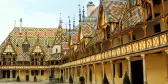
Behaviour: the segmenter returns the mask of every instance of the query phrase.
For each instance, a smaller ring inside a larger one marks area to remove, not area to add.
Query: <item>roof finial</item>
[[[18,33],[22,33],[22,22],[23,22],[21,17],[20,19],[20,32]]]
[[[61,14],[60,12],[60,17],[59,24],[58,28],[62,28],[62,23]]]
[[[69,20],[69,39],[68,37],[69,41],[68,43],[70,47],[71,37],[71,27],[70,16],[68,16]]]
[[[81,22],[81,11],[80,4],[78,5],[79,9],[79,22]]]
[[[74,13],[73,24],[73,31],[75,28],[75,15]]]
[[[66,35],[68,31],[67,28],[67,24],[65,24],[66,30]]]
[[[84,23],[85,15],[85,10],[83,5],[83,12],[82,10],[83,14],[82,18],[83,16],[83,21]]]
[[[27,39],[27,31],[25,32],[26,36],[26,41]]]
[[[69,20],[69,31],[71,31],[71,25],[70,16],[68,16]]]
[[[16,26],[16,19],[14,22],[14,29]]]

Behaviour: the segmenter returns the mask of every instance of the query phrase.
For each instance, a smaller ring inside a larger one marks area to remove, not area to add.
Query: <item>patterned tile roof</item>
[[[125,4],[126,6],[126,1],[120,1],[106,0],[101,0],[104,10],[105,10],[108,21],[109,22],[118,22],[120,18],[123,14],[126,7]]]
[[[78,32],[73,32],[75,33],[71,33],[71,43],[73,44],[77,44],[78,42]]]
[[[46,56],[45,57],[45,61],[46,61],[50,60],[51,56],[51,48],[53,45],[54,44],[60,44],[60,40],[61,36],[62,36],[62,41],[61,41],[63,45],[63,49],[67,49],[67,44],[66,29],[60,29],[62,30],[55,28],[32,28],[24,27],[23,26],[22,31],[21,35],[19,32],[19,28],[17,27],[15,27],[11,33],[10,35],[11,43],[13,46],[18,56],[17,57],[17,61],[30,61],[30,51],[32,51],[32,50],[35,45],[37,41],[37,37],[39,39],[39,43],[38,44],[40,45]],[[27,53],[23,52],[23,50],[22,45],[24,41],[25,43],[25,39],[27,35],[27,38],[28,42],[30,45],[29,52]],[[6,42],[8,38],[0,45],[0,51],[1,53],[4,48],[5,48]],[[61,34],[59,33],[62,33],[62,35]],[[26,33],[27,31],[27,34]]]
[[[96,32],[97,22],[97,18],[91,17],[87,17],[86,19],[85,17],[85,22],[81,22],[80,24],[81,30],[82,38],[85,37],[94,37],[94,36]]]
[[[84,24],[81,24],[81,29],[83,38],[84,37],[94,37],[96,30],[96,26],[98,26],[94,23],[88,23]]]

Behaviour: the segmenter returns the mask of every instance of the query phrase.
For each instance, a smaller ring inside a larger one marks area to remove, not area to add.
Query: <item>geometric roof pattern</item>
[[[126,1],[120,1],[106,0],[101,0],[103,7],[106,13],[108,23],[109,22],[118,22],[120,18],[123,14],[126,7],[125,4],[126,6]]]
[[[26,27],[22,27],[22,33],[19,33],[19,27],[15,27],[7,38],[0,46],[0,53],[2,53],[2,52],[5,48],[5,46],[8,40],[8,39],[10,35],[10,40],[13,47],[17,54],[17,58],[16,61],[30,61],[30,53],[33,49],[34,48],[38,48],[38,46],[34,46],[37,44],[38,41],[38,44],[43,51],[44,51],[45,55],[45,61],[46,61],[50,60],[51,56],[51,49],[54,43],[58,44],[61,42],[57,41],[60,39],[54,39],[57,38],[61,35],[60,34],[61,33],[57,34],[58,29],[56,28],[34,28]],[[25,41],[26,38],[30,46],[29,47],[29,52],[23,52],[23,50],[22,46]],[[62,35],[62,39],[63,37],[62,42],[66,42],[66,38],[65,33],[66,33],[66,29],[62,29],[61,31]]]
[[[97,29],[96,30],[97,26],[97,18],[93,17],[89,17],[85,18],[85,21],[84,22],[80,22],[81,31],[82,37],[80,38],[87,37],[94,37]]]
[[[94,23],[88,23],[86,24],[81,24],[81,29],[83,38],[84,37],[94,37],[96,30],[96,24]]]
[[[72,32],[71,35],[71,44],[78,44],[78,32]]]

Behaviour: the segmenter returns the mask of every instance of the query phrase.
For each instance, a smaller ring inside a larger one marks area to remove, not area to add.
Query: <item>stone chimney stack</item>
[[[19,31],[20,29],[19,33],[22,33],[22,21],[23,23],[22,18],[20,18],[20,27]]]
[[[95,8],[95,4],[92,2],[88,2],[87,7],[87,13],[89,14],[87,14],[89,17]]]

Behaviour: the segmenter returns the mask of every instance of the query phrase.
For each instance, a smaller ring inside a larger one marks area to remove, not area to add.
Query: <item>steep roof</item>
[[[120,17],[122,16],[126,7],[125,4],[126,6],[126,1],[121,1],[107,0],[101,0],[101,2],[106,13],[108,23],[109,22],[119,22]]]
[[[84,37],[94,37],[94,36],[96,32],[97,22],[97,18],[93,17],[87,17],[86,19],[85,17],[85,22],[81,22],[80,24],[81,30],[82,39]]]
[[[30,53],[35,45],[36,45],[37,39],[38,37],[39,41],[39,44],[44,52],[46,56],[45,57],[45,61],[46,61],[50,60],[51,56],[51,49],[50,49],[54,43],[59,44],[60,44],[60,41],[57,41],[61,39],[54,39],[56,38],[60,38],[60,34],[57,34],[58,29],[56,28],[37,28],[23,27],[22,30],[22,34],[19,33],[19,28],[17,27],[15,27],[12,31],[10,35],[11,44],[12,44],[17,54],[17,59],[15,60],[20,61],[30,61]],[[24,52],[23,51],[22,45],[25,40],[25,37],[27,36],[27,39],[30,45],[29,51],[28,53]],[[61,32],[62,30],[62,35],[63,49],[64,49],[68,48],[66,46],[67,41],[66,38],[67,38],[65,32],[66,34],[66,29],[62,29]],[[5,44],[8,38],[0,45],[0,54],[5,47]],[[27,35],[26,34],[27,31]]]

